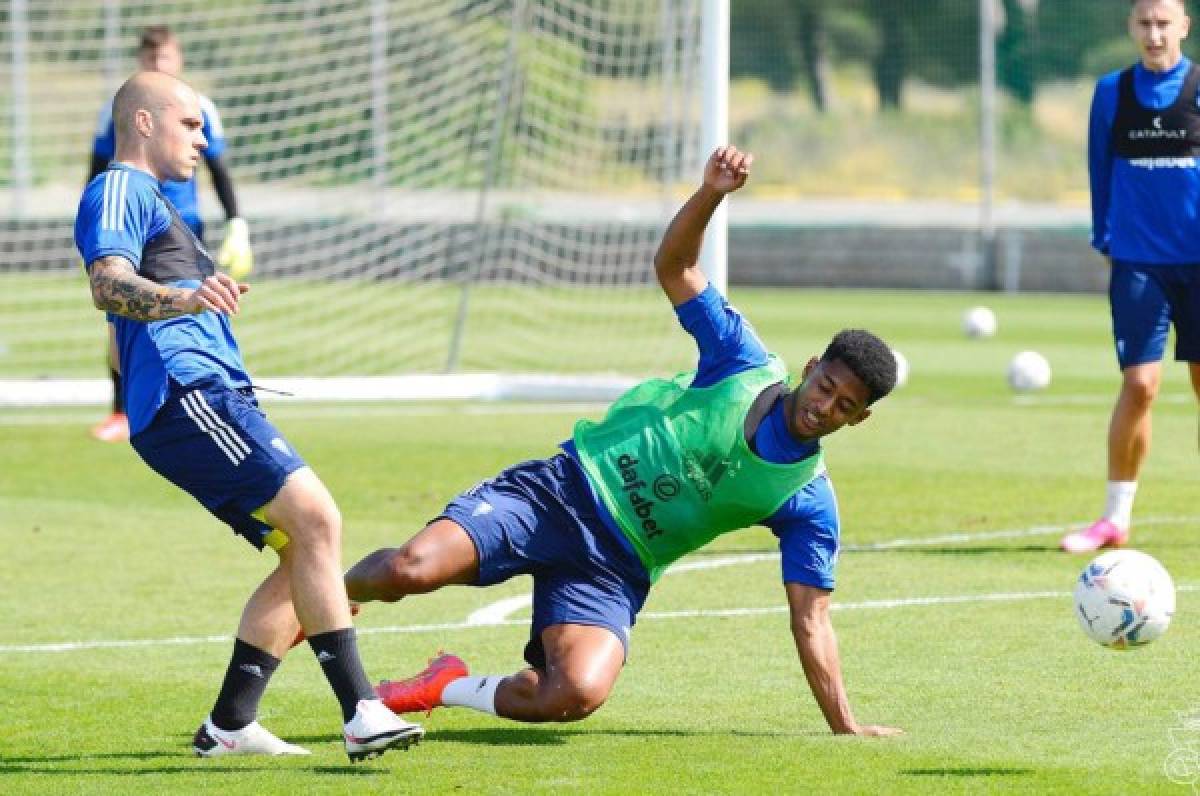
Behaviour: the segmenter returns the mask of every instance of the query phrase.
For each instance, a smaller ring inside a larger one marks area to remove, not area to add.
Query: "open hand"
[[[705,184],[724,195],[740,189],[744,185],[749,175],[749,168],[753,160],[753,155],[742,152],[733,146],[723,146],[717,148],[706,164],[704,175]]]

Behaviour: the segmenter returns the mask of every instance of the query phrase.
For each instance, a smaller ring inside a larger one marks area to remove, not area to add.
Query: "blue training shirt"
[[[801,488],[772,515],[762,521],[778,538],[782,561],[782,580],[830,590],[834,588],[840,536],[840,523],[835,493],[827,472],[822,471],[816,478]],[[696,340],[699,353],[697,372],[691,386],[709,386],[737,373],[766,364],[768,353],[751,324],[710,284],[701,294],[675,308],[680,324]],[[787,430],[783,401],[779,399],[760,424],[754,436],[755,449],[764,460],[779,463],[794,462],[818,452],[819,442],[803,443],[794,439]],[[605,506],[593,493],[598,513],[619,540],[627,542]],[[575,456],[574,445],[568,440],[562,446],[569,455]]]
[[[1099,251],[1119,260],[1142,264],[1179,264],[1200,263],[1200,236],[1196,232],[1200,217],[1200,165],[1194,157],[1163,159],[1117,157],[1113,151],[1112,130],[1118,106],[1120,70],[1104,75],[1096,84],[1089,118],[1088,155],[1093,229],[1092,244]],[[1133,67],[1134,92],[1140,105],[1162,111],[1175,103],[1192,63],[1186,56],[1175,67],[1163,73],[1152,72],[1139,63]]]
[[[207,250],[161,193],[158,181],[152,175],[122,163],[113,163],[87,185],[81,198],[75,223],[75,242],[88,270],[99,257],[118,256],[130,262],[141,276],[157,283],[193,289],[215,270]],[[108,313],[107,319],[115,328],[125,404],[132,435],[144,429],[163,405],[171,379],[184,386],[213,377],[234,388],[251,385],[227,314],[207,311],[158,321],[143,322]]]
[[[197,182],[194,178],[184,181],[165,181],[160,184],[163,196],[173,204],[185,222],[199,238],[203,239],[203,224],[199,208]],[[201,154],[210,161],[219,157],[226,149],[225,133],[220,117],[212,100],[203,95],[198,95],[202,112],[203,125],[202,131],[209,145]],[[93,142],[93,154],[110,161],[115,155],[115,126],[112,114],[112,103],[110,99],[100,113]]]

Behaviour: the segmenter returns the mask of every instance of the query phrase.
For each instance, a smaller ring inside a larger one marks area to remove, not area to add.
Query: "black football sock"
[[[356,712],[357,704],[361,699],[376,699],[377,696],[364,671],[357,648],[355,628],[349,627],[315,635],[308,640],[341,706],[345,723],[349,722]]]
[[[272,675],[280,663],[279,659],[239,639],[235,639],[234,650],[219,694],[211,713],[212,723],[221,730],[232,731],[242,729],[256,719],[259,703]]]

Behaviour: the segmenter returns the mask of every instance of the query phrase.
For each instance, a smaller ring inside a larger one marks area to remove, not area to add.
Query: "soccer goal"
[[[102,316],[93,309],[72,241],[72,224],[99,110],[135,66],[134,49],[143,26],[169,24],[183,45],[185,78],[213,99],[224,123],[230,167],[257,259],[251,290],[234,325],[253,375],[308,398],[606,397],[640,375],[687,366],[694,354],[653,282],[652,255],[667,219],[697,178],[706,150],[723,138],[728,0],[155,0],[13,0],[0,48],[12,68],[8,111],[0,122],[0,186],[7,201],[0,266],[0,403],[104,401]],[[211,246],[219,245],[224,221],[201,166],[201,192]],[[724,228],[710,239],[707,264],[720,282]]]

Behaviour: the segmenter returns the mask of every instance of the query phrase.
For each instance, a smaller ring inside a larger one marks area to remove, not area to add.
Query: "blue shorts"
[[[1176,342],[1174,356],[1177,361],[1200,362],[1200,265],[1143,265],[1113,260],[1109,291],[1113,331],[1117,357],[1121,369],[1162,360],[1171,324],[1175,326]]]
[[[261,551],[272,528],[253,514],[276,496],[288,475],[306,464],[262,413],[250,387],[233,390],[218,380],[205,380],[184,386],[172,381],[167,398],[148,427],[130,438],[133,448],[152,469],[197,499],[208,510]]]
[[[631,629],[651,587],[645,568],[630,547],[626,547],[601,520],[579,464],[563,453],[549,459],[523,462],[453,499],[441,515],[463,527],[471,538],[479,556],[478,586],[491,585],[525,573],[533,576],[533,616],[530,639],[524,657],[535,668],[546,668],[545,652],[541,640],[542,630],[555,624],[579,624],[607,628],[622,641],[628,656]]]

